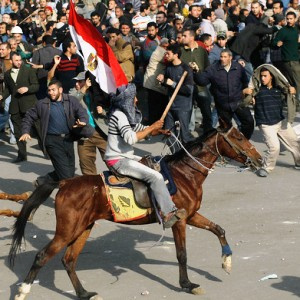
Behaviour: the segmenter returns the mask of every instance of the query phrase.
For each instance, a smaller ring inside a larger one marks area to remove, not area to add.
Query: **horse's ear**
[[[221,129],[226,131],[226,130],[230,128],[230,125],[225,121],[221,118],[219,118],[219,126]]]

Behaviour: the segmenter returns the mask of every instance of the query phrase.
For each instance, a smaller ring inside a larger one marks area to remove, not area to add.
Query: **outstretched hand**
[[[87,125],[86,124],[85,122],[81,122],[80,119],[77,119],[75,125],[74,124],[73,128],[83,127]]]

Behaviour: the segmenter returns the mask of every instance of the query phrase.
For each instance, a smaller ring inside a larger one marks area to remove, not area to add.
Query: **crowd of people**
[[[251,139],[255,124],[260,127],[270,153],[264,159],[263,168],[256,173],[265,178],[274,169],[280,148],[279,140],[293,153],[296,168],[300,168],[300,146],[291,126],[300,100],[300,70],[299,55],[300,33],[300,8],[298,0],[196,0],[110,0],[106,1],[88,0],[74,0],[76,13],[90,21],[111,48],[129,83],[148,106],[141,126],[134,123],[136,135],[143,131],[149,133],[162,127],[176,131],[175,121],[180,121],[180,139],[184,145],[194,139],[196,107],[200,109],[202,117],[201,131],[207,135],[217,124],[219,117],[230,124],[233,118],[246,138]],[[107,119],[112,116],[112,97],[101,90],[94,76],[88,71],[69,32],[68,20],[70,11],[69,3],[59,0],[50,1],[44,0],[2,0],[0,20],[0,97],[1,101],[0,130],[10,130],[10,144],[17,144],[18,154],[14,162],[19,163],[27,160],[26,142],[33,135],[37,138],[46,158],[50,158],[55,171],[37,179],[37,185],[49,180],[58,181],[75,175],[74,141],[78,139],[78,150],[82,174],[97,174],[96,160],[97,148],[104,160],[116,149],[107,144],[107,134],[113,142],[112,135],[119,134],[128,145],[140,140],[135,135],[117,126],[117,120],[107,128]],[[186,77],[163,124],[157,123],[184,72]],[[285,120],[282,109],[286,104],[288,115]],[[112,168],[116,162],[113,155],[109,160]],[[254,118],[249,107],[254,105]],[[173,153],[177,151],[177,147],[170,147]],[[176,145],[170,138],[170,145]],[[130,120],[130,112],[125,117]],[[127,122],[125,127],[133,125]]]

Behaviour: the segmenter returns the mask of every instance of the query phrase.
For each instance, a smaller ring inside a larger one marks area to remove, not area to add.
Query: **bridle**
[[[204,148],[205,148],[212,154],[217,158],[220,157],[224,165],[226,161],[224,157],[220,152],[218,146],[218,142],[219,136],[222,136],[224,139],[231,147],[236,153],[238,156],[241,154],[246,157],[246,160],[245,165],[249,167],[255,166],[255,165],[250,157],[249,158],[248,152],[252,150],[254,148],[253,144],[249,150],[245,150],[238,145],[233,142],[230,138],[230,134],[233,128],[234,128],[233,125],[230,129],[225,132],[218,130],[216,135],[215,142],[215,150],[213,149],[204,142],[202,142]],[[193,161],[198,165],[206,170],[210,173],[215,170],[213,168],[214,163],[206,161],[202,159],[197,158],[190,153],[183,145],[175,134],[171,132],[171,135],[176,141],[188,156]],[[212,165],[211,169],[203,164],[203,163],[206,163]],[[193,167],[192,168],[202,173],[201,170],[198,170]]]

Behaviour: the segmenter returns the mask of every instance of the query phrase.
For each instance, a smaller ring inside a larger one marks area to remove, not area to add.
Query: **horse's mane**
[[[215,129],[211,129],[211,130],[195,139],[190,142],[186,143],[184,146],[187,151],[190,152],[196,147],[202,149],[203,145],[203,141],[204,143],[207,139],[216,134],[217,130]],[[167,163],[171,163],[183,159],[186,154],[186,152],[182,149],[173,154],[165,156],[164,159]]]

